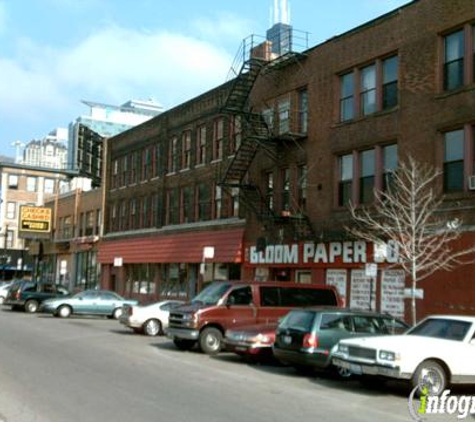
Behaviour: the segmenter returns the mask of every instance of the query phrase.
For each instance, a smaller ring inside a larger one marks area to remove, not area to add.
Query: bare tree
[[[460,219],[448,220],[441,213],[442,196],[434,193],[433,187],[441,172],[429,166],[417,162],[410,157],[399,164],[399,168],[389,175],[388,185],[386,191],[375,191],[376,201],[371,207],[356,207],[350,203],[350,209],[355,225],[346,229],[354,236],[377,244],[390,241],[398,251],[399,261],[396,265],[400,266],[410,278],[412,287],[411,310],[412,324],[416,323],[416,304],[415,291],[417,283],[440,270],[450,270],[457,266],[471,262],[469,255],[475,253],[475,247],[457,250],[454,249],[454,243],[461,235],[461,223]]]

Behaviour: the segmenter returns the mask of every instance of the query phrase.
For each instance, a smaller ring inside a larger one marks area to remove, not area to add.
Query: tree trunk
[[[411,295],[411,315],[412,325],[415,325],[417,321],[416,318],[416,302],[415,289],[416,289],[417,275],[416,270],[413,266],[412,273],[412,277],[411,290],[412,288]]]

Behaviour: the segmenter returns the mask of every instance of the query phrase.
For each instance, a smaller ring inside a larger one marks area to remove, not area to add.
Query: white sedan
[[[414,389],[427,386],[431,394],[440,395],[448,385],[460,383],[469,384],[475,383],[475,316],[463,316],[435,315],[425,319],[402,335],[390,336],[365,337],[340,341],[337,350],[333,356],[333,364],[339,367],[348,369],[355,374],[410,380]]]
[[[0,285],[0,304],[4,304],[3,303],[5,300],[11,285],[12,285],[11,281],[10,283],[4,283]]]
[[[129,306],[127,305],[123,307],[123,312],[119,319],[120,322],[126,326],[131,328],[136,332],[142,332],[150,336],[155,336],[159,334],[163,334],[166,330],[168,325],[169,310],[183,304],[183,301],[173,300],[166,300],[143,306]]]

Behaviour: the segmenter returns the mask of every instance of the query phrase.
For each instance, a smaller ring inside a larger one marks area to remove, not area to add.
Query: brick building
[[[229,90],[229,84],[225,84],[164,113],[141,125],[110,139],[107,143],[106,212],[106,232],[99,250],[99,260],[102,265],[102,285],[127,295],[137,295],[145,300],[164,296],[185,297],[194,295],[201,281],[225,279],[239,279],[244,222],[240,217],[238,200],[233,189],[225,193],[218,184],[220,177],[239,145],[241,136],[240,120],[221,110]],[[205,247],[214,247],[212,256],[205,252]]]
[[[347,207],[348,201],[366,206],[374,201],[374,188],[384,189],[392,171],[407,154],[443,170],[437,189],[445,197],[442,213],[447,219],[460,218],[464,235],[458,247],[475,244],[475,192],[470,189],[469,176],[474,174],[475,76],[475,8],[472,0],[418,0],[299,54],[291,48],[282,56],[268,60],[269,42],[248,47],[249,57],[237,78],[109,141],[106,213],[107,233],[98,258],[103,265],[102,284],[122,292],[151,293],[156,296],[172,292],[191,295],[196,288],[204,246],[215,246],[215,254],[205,271],[205,280],[218,277],[269,280],[275,279],[336,284],[349,304],[407,315],[408,305],[403,298],[404,278],[381,262],[376,277],[365,276],[365,264],[371,262],[372,246],[348,237],[343,227],[351,222]],[[474,312],[474,264],[447,273],[441,272],[421,283],[426,295],[418,304],[419,316],[436,312]]]

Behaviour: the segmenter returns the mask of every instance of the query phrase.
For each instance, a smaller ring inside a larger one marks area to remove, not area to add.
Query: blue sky
[[[11,143],[17,140],[25,142],[43,137],[56,127],[65,127],[79,115],[87,113],[88,108],[79,101],[83,99],[119,105],[129,100],[153,98],[168,108],[178,104],[224,82],[235,55],[243,38],[251,34],[264,34],[270,25],[270,11],[273,0],[173,0],[0,0],[0,154],[14,155],[15,151]],[[407,3],[408,0],[289,0],[292,27],[310,33],[310,47]]]

